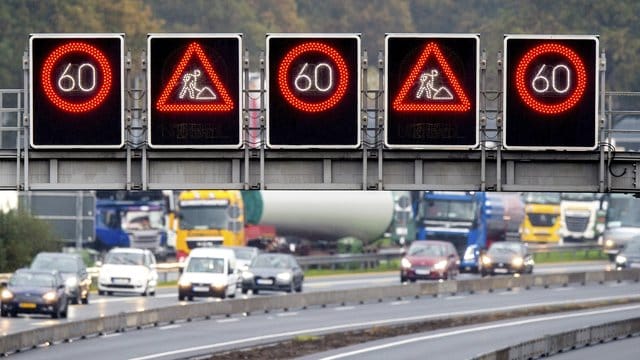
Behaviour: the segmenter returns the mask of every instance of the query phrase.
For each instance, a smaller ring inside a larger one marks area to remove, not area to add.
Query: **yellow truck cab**
[[[560,233],[561,224],[560,217],[560,206],[561,198],[560,193],[552,193],[531,192],[522,194],[525,205],[525,216],[520,229],[521,241],[529,243],[559,243],[561,238]]]

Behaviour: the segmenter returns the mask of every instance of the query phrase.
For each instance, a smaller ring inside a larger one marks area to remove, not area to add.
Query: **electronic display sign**
[[[478,146],[478,138],[479,109],[478,105],[479,89],[479,36],[475,34],[387,34],[385,41],[385,145],[390,148],[447,149],[469,149]]]
[[[598,94],[599,90],[598,63],[599,40],[597,36],[529,35],[507,35],[504,40],[505,63],[504,72],[504,145],[506,149],[527,150],[593,150],[597,147],[598,127]]]
[[[100,148],[121,148],[124,144],[124,34],[31,34],[29,41],[29,96],[30,146],[36,149]]]
[[[360,146],[360,87],[361,75],[360,34],[267,34],[267,119],[267,146],[273,148],[355,148]]]
[[[242,75],[241,60],[242,38],[241,34],[149,34],[148,39],[148,89],[149,128],[148,137],[149,145],[154,148],[239,148],[242,144]]]

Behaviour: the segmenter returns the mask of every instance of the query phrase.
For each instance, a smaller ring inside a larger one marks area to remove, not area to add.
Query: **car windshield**
[[[519,244],[501,243],[497,243],[493,245],[492,245],[489,250],[489,254],[504,253],[518,253],[522,250]]]
[[[108,253],[105,260],[105,264],[122,265],[144,265],[144,254],[138,253],[116,252],[111,252],[113,253]]]
[[[443,246],[437,245],[415,245],[415,243],[409,248],[408,255],[413,256],[445,256],[445,250]]]
[[[194,257],[190,259],[186,269],[186,272],[213,273],[224,273],[224,258],[204,258]]]
[[[49,288],[54,287],[54,278],[52,275],[41,273],[16,273],[9,282],[9,285],[14,286],[21,286],[44,287]]]
[[[289,258],[283,256],[273,255],[263,255],[255,258],[252,264],[252,267],[261,268],[277,268],[284,269],[290,267],[290,263]]]
[[[74,273],[78,271],[78,262],[74,259],[69,257],[41,256],[37,256],[31,266],[32,269],[37,270],[56,270],[61,272],[70,273]]]
[[[251,260],[254,256],[255,251],[253,249],[235,248],[234,249],[233,249],[235,253],[236,257],[237,258],[243,260]]]

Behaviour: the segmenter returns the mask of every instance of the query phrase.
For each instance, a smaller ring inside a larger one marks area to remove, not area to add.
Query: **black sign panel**
[[[544,36],[508,35],[504,39],[505,55],[504,88],[504,144],[506,149],[531,150],[592,150],[597,146],[598,70],[598,48],[599,42],[597,36],[562,36],[554,35]]]
[[[124,77],[123,64],[124,34],[31,34],[29,44],[30,70],[30,140],[32,148],[121,148],[124,144]]]
[[[267,39],[267,81],[268,86],[267,119],[267,146],[274,148],[357,148],[360,144],[360,83],[361,79],[360,52],[360,34],[268,34]]]

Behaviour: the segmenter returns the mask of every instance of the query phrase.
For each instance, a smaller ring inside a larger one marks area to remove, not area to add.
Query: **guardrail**
[[[214,302],[197,303],[188,305],[178,304],[167,307],[119,314],[77,321],[60,323],[46,327],[8,334],[0,337],[0,355],[35,347],[46,342],[50,344],[82,338],[92,335],[98,335],[172,323],[177,321],[201,318],[207,319],[213,316],[229,316],[233,314],[247,314],[281,309],[304,308],[312,306],[325,306],[329,304],[364,303],[368,301],[380,301],[391,298],[403,298],[425,296],[437,296],[441,294],[471,293],[504,289],[558,286],[566,286],[571,283],[601,283],[613,281],[640,281],[640,269],[629,269],[628,270],[537,275],[525,275],[518,277],[495,277],[479,279],[437,282],[427,282],[404,285],[393,285],[371,288],[292,294],[285,296],[265,296]]]
[[[630,319],[617,321],[609,323],[583,328],[546,336],[528,341],[475,357],[474,360],[524,360],[542,358],[588,346],[628,337],[636,335],[640,333],[640,317]]]

